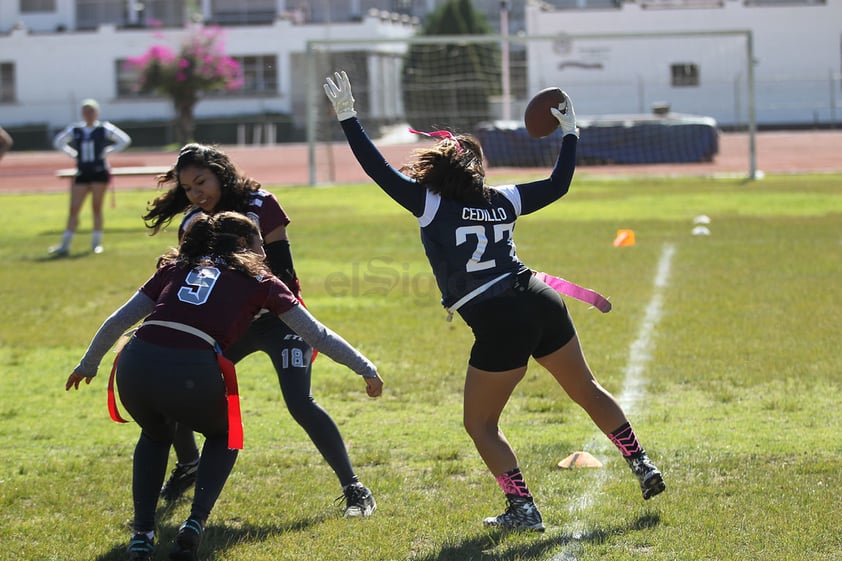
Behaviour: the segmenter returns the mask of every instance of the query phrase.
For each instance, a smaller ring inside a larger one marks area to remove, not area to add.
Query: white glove
[[[550,107],[551,112],[559,122],[564,137],[569,134],[575,135],[579,139],[579,130],[576,124],[575,111],[574,113],[572,102],[566,92],[562,92],[565,100],[556,107]]]
[[[350,82],[345,71],[334,73],[336,81],[335,82],[328,76],[324,85],[325,93],[332,104],[337,116],[338,120],[342,121],[356,116],[356,112],[354,109],[354,99],[351,90]]]

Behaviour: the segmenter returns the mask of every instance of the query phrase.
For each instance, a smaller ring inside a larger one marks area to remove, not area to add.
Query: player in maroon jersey
[[[155,511],[176,424],[201,432],[205,437],[190,516],[178,530],[171,559],[193,559],[208,517],[234,465],[238,450],[230,448],[231,414],[217,356],[248,330],[254,316],[262,309],[279,318],[308,344],[364,377],[368,395],[375,398],[382,393],[382,382],[374,365],[348,343],[309,314],[285,284],[264,270],[263,241],[255,224],[240,213],[228,212],[196,218],[188,229],[178,251],[163,255],[157,271],[130,299],[101,325],[85,354],[66,382],[66,390],[92,380],[102,359],[127,328],[144,319],[120,353],[116,363],[116,379],[122,403],[143,430],[134,453],[133,488],[135,514],[128,558],[138,560],[151,560],[154,546]]]
[[[175,165],[159,179],[159,187],[170,187],[150,204],[144,220],[154,235],[176,216],[182,217],[178,236],[183,235],[184,228],[197,216],[225,211],[242,212],[254,220],[260,228],[269,267],[300,298],[300,285],[294,266],[287,230],[290,220],[274,195],[263,189],[257,181],[242,174],[227,155],[216,147],[192,143],[181,148]],[[303,428],[336,474],[345,496],[345,517],[368,516],[377,508],[373,494],[359,479],[354,470],[340,431],[328,413],[315,401],[311,392],[312,349],[273,314],[265,314],[254,321],[243,337],[226,350],[226,356],[235,363],[258,350],[267,354],[273,362],[287,408],[293,417]],[[174,443],[178,463],[161,491],[166,500],[176,500],[193,482],[198,461],[197,448],[191,430],[178,429]]]

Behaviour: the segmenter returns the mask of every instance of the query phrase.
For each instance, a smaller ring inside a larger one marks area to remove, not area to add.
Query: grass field
[[[609,294],[615,309],[606,316],[576,301],[567,300],[590,363],[602,383],[624,403],[641,440],[666,476],[667,492],[646,503],[619,454],[537,365],[533,365],[504,414],[502,425],[513,444],[548,527],[545,534],[506,534],[484,529],[480,519],[503,511],[502,495],[461,427],[461,388],[471,333],[459,319],[446,323],[418,238],[415,221],[373,186],[275,190],[294,221],[289,230],[307,302],[314,314],[358,346],[378,364],[387,387],[381,400],[368,400],[361,380],[323,356],[315,364],[313,394],[340,425],[359,476],[374,490],[379,510],[368,520],[344,520],[333,499],[341,493],[336,479],[302,430],[289,417],[268,359],[256,354],[239,364],[247,444],[210,520],[201,555],[212,560],[626,560],[842,560],[842,445],[838,435],[842,420],[842,283],[842,178],[831,176],[770,177],[758,182],[706,179],[578,180],[564,200],[518,222],[518,253],[527,264]],[[66,194],[3,196],[0,214],[0,365],[0,560],[123,560],[131,515],[130,468],[138,426],[112,424],[105,409],[106,368],[80,392],[64,393],[64,382],[99,324],[151,274],[156,256],[175,241],[173,231],[149,238],[139,218],[152,192],[120,192],[116,208],[108,209],[104,255],[89,254],[90,215],[88,207],[70,259],[45,260],[46,248],[58,240],[66,214]],[[160,512],[158,559],[165,559],[170,539],[190,508],[183,502]],[[575,450],[588,450],[605,463],[601,469],[561,470],[555,464]],[[618,228],[634,229],[636,246],[616,249],[611,243]],[[711,216],[711,236],[691,236],[694,215]],[[656,270],[671,249],[668,272],[656,287]]]

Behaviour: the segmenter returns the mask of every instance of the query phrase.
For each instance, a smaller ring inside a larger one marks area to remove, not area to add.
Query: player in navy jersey
[[[83,101],[81,108],[82,122],[71,124],[55,137],[53,143],[55,148],[64,152],[76,160],[77,173],[72,180],[70,206],[66,227],[60,244],[49,249],[52,255],[59,257],[67,256],[79,222],[79,215],[87,194],[91,192],[94,223],[92,237],[92,251],[97,254],[103,252],[103,202],[110,179],[110,169],[106,159],[107,154],[123,150],[130,145],[132,139],[123,131],[108,121],[99,121],[99,104],[94,100],[88,99]]]
[[[414,159],[399,171],[388,164],[364,131],[354,108],[354,100],[347,75],[343,71],[326,80],[324,89],[335,110],[351,148],[364,170],[388,195],[417,218],[423,245],[449,315],[458,312],[472,329],[475,339],[469,358],[464,393],[464,425],[481,456],[506,495],[508,506],[503,514],[483,520],[486,525],[511,529],[545,530],[542,517],[525,482],[514,451],[499,427],[499,418],[516,385],[523,379],[530,355],[551,373],[566,393],[587,412],[594,422],[616,445],[638,479],[645,500],[665,489],[662,475],[646,455],[619,404],[595,379],[585,360],[573,323],[559,294],[537,278],[517,257],[513,236],[516,219],[551,204],[567,192],[573,175],[579,131],[570,98],[551,110],[564,133],[559,155],[549,179],[500,187],[486,186],[482,149],[474,137],[442,131],[421,134],[442,138],[433,147],[417,150]]]
[[[294,267],[287,230],[290,220],[273,194],[261,188],[258,182],[240,173],[226,154],[215,147],[193,143],[183,147],[174,166],[159,179],[159,186],[171,187],[152,202],[144,219],[154,235],[176,216],[180,216],[179,237],[187,225],[198,216],[232,210],[244,213],[258,223],[263,238],[268,264],[274,274],[288,285],[296,296],[300,297],[300,284]],[[254,320],[245,335],[226,350],[226,356],[235,363],[257,351],[262,351],[270,357],[275,368],[286,405],[294,419],[302,426],[335,473],[343,490],[346,517],[370,516],[377,507],[371,490],[361,483],[353,468],[339,429],[327,412],[315,401],[311,392],[312,350],[307,343],[296,336],[285,323],[272,314],[266,314]],[[179,428],[175,442],[177,464],[161,493],[165,499],[174,500],[192,484],[198,458],[197,448],[191,430]]]
[[[227,381],[222,380],[217,354],[243,335],[260,309],[282,320],[310,345],[364,377],[368,395],[375,398],[382,393],[382,382],[374,365],[345,341],[311,316],[287,287],[264,269],[262,239],[255,223],[239,213],[227,212],[198,218],[187,231],[177,253],[164,254],[155,273],[136,294],[102,324],[87,351],[66,382],[66,390],[92,380],[105,353],[127,328],[144,319],[116,360],[116,379],[122,403],[143,430],[135,449],[132,487],[135,511],[129,559],[151,560],[154,546],[155,511],[176,423],[204,433],[205,438],[190,516],[178,530],[170,559],[194,559],[206,522],[236,460],[238,450],[230,448],[231,412],[226,402]]]

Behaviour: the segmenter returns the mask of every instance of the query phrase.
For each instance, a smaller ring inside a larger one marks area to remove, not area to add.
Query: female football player
[[[151,560],[154,546],[155,511],[176,423],[202,433],[206,437],[196,478],[196,489],[189,517],[179,529],[170,559],[194,560],[207,519],[231,471],[241,444],[231,442],[232,432],[241,430],[241,424],[233,415],[226,397],[236,393],[236,382],[229,386],[224,364],[217,356],[248,329],[254,315],[262,309],[279,318],[310,345],[364,377],[368,395],[375,398],[382,393],[382,382],[374,365],[345,341],[311,316],[282,281],[264,271],[262,239],[256,224],[240,213],[228,212],[197,218],[187,231],[177,253],[164,254],[154,275],[121,307],[102,324],[83,357],[66,382],[66,390],[92,380],[105,353],[129,327],[146,317],[116,360],[116,379],[122,403],[143,430],[135,449],[132,487],[135,512],[129,559]]]
[[[59,245],[50,248],[50,253],[57,257],[67,256],[79,222],[79,215],[87,194],[91,192],[94,223],[92,237],[92,251],[97,254],[102,253],[103,225],[103,202],[110,179],[110,169],[106,159],[107,154],[124,150],[131,144],[131,138],[123,131],[108,121],[99,121],[99,105],[94,99],[87,99],[82,102],[81,111],[83,121],[69,125],[54,138],[53,144],[56,149],[63,151],[76,160],[77,173],[72,180],[69,213],[65,230]]]
[[[159,179],[159,186],[170,188],[152,202],[144,219],[154,235],[177,215],[182,216],[178,237],[183,236],[184,228],[198,216],[226,211],[239,211],[251,217],[259,226],[269,267],[300,299],[301,288],[295,271],[287,230],[290,220],[273,194],[262,189],[258,182],[240,173],[226,154],[217,148],[194,143],[182,147],[174,166]],[[274,314],[266,314],[256,318],[245,334],[225,351],[226,356],[235,363],[257,351],[262,351],[270,357],[275,368],[286,405],[292,416],[304,429],[335,473],[343,490],[346,517],[370,516],[377,506],[370,490],[361,483],[352,466],[340,431],[328,413],[315,401],[311,392],[312,349]],[[192,431],[179,427],[175,441],[177,463],[172,475],[161,491],[166,500],[175,500],[194,482],[198,454]]]
[[[661,474],[646,455],[618,402],[596,381],[585,360],[574,326],[560,295],[540,280],[518,259],[512,237],[516,219],[550,204],[566,193],[573,176],[578,135],[574,111],[569,98],[552,110],[564,134],[559,156],[549,179],[503,187],[486,186],[482,149],[474,137],[441,131],[426,134],[441,138],[433,147],[416,151],[416,158],[399,171],[387,164],[358,121],[348,77],[344,72],[326,80],[324,89],[335,110],[351,148],[364,170],[388,195],[419,219],[422,242],[442,296],[442,303],[450,314],[458,312],[472,329],[475,339],[468,363],[464,393],[464,425],[481,456],[506,495],[509,507],[501,515],[484,519],[486,525],[514,529],[544,530],[543,521],[521,472],[516,455],[499,426],[499,418],[516,385],[523,379],[530,355],[551,373],[566,393],[589,414],[595,423],[617,446],[639,481],[645,500],[665,490]]]

